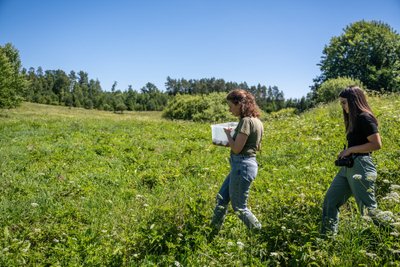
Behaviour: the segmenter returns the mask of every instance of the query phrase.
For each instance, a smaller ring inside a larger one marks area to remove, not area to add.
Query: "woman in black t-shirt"
[[[381,139],[378,130],[378,123],[369,106],[363,92],[360,88],[352,86],[344,90],[339,94],[339,98],[343,111],[344,122],[346,130],[348,144],[348,148],[339,153],[338,158],[337,165],[341,167],[338,173],[335,177],[326,194],[323,205],[322,224],[321,234],[331,233],[335,234],[338,229],[339,215],[339,209],[348,199],[353,194],[362,215],[366,214],[370,216],[377,207],[375,195],[375,182],[377,175],[376,169],[371,157],[371,152],[381,148]]]

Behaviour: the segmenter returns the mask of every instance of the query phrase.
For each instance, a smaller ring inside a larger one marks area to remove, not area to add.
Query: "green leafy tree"
[[[344,33],[340,36],[332,38],[329,45],[324,48],[322,59],[319,65],[322,72],[320,76],[315,79],[314,91],[318,89],[321,84],[329,79],[340,77],[348,77],[360,80],[368,89],[380,91],[400,91],[400,35],[392,29],[389,25],[382,22],[373,21],[369,22],[365,21],[360,21],[349,25],[344,29]]]
[[[0,46],[0,108],[10,108],[18,106],[23,99],[22,96],[27,85],[27,82],[21,72],[21,62],[19,57],[19,53],[9,42],[4,46]]]
[[[336,78],[330,79],[321,84],[321,85],[317,92],[317,102],[320,102],[327,103],[337,99],[340,92],[344,89],[350,86],[354,85],[358,86],[362,88],[364,87],[361,81],[357,79],[354,79],[346,77],[338,77],[340,78]]]
[[[123,111],[127,110],[127,108],[124,102],[124,96],[120,91],[116,91],[113,96],[113,109],[115,113],[123,113]]]
[[[178,94],[170,101],[166,107],[163,112],[163,117],[171,119],[187,120],[200,121],[209,121],[213,122],[222,121],[234,120],[228,109],[226,102],[226,93],[212,93],[207,95],[182,95]]]

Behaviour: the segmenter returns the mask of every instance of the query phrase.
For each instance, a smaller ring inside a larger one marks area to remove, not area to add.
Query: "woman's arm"
[[[234,141],[231,135],[232,128],[224,128],[224,130],[227,136],[229,142],[227,146],[229,146],[234,154],[239,154],[242,150],[248,138],[248,137],[246,134],[242,133],[238,133],[236,138]]]
[[[348,148],[344,150],[339,154],[339,158],[341,158],[351,155],[349,154],[360,153],[366,153],[378,150],[382,147],[382,144],[381,139],[379,133],[378,133],[367,136],[368,142],[362,145],[355,146]]]

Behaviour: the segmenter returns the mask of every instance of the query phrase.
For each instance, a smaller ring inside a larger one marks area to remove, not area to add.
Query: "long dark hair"
[[[347,113],[343,110],[344,121],[347,133],[353,132],[355,127],[356,120],[358,115],[364,112],[369,114],[376,124],[378,125],[378,122],[375,116],[374,116],[363,92],[359,87],[355,86],[350,86],[342,91],[339,95],[339,97],[346,98],[348,103],[349,113]]]
[[[246,117],[259,117],[260,115],[260,111],[258,106],[255,100],[255,97],[249,92],[245,90],[241,89],[236,89],[232,91],[227,95],[226,99],[236,105],[240,103],[241,105],[241,112],[240,116],[241,118]]]

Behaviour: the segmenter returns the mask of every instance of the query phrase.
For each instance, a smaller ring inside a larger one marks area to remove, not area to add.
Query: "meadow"
[[[380,123],[383,148],[372,154],[378,168],[377,193],[379,208],[391,227],[377,227],[367,218],[360,216],[353,198],[341,208],[340,233],[335,237],[323,239],[319,234],[323,196],[338,169],[333,163],[346,140],[341,111],[337,102],[315,108],[299,115],[288,112],[280,112],[263,117],[265,132],[261,152],[258,157],[259,173],[251,188],[249,206],[264,226],[260,233],[249,232],[231,209],[219,235],[212,240],[206,240],[217,192],[229,169],[229,149],[212,145],[210,123],[165,120],[159,112],[127,112],[121,114],[99,111],[25,103],[19,108],[0,111],[0,266],[384,266],[400,266],[400,188],[400,95],[370,97],[370,103]]]

